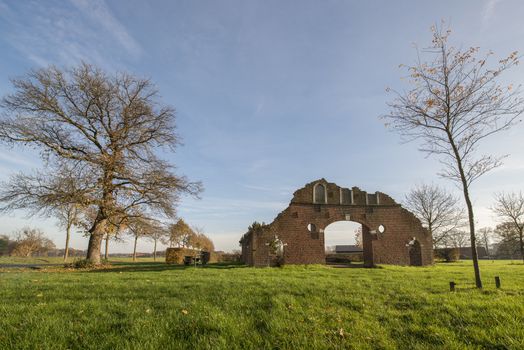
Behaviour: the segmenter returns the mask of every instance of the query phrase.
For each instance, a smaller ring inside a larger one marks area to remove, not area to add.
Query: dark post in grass
[[[455,290],[456,283],[453,281],[452,280],[449,284],[450,288],[450,291],[452,292],[456,291]]]
[[[500,278],[499,276],[495,276],[495,280],[496,288],[500,288],[501,286]]]

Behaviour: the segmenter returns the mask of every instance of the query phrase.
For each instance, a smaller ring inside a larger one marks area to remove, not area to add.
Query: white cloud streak
[[[91,1],[71,0],[72,6],[66,6],[61,2],[33,2],[29,3],[21,2],[8,6],[0,1],[0,19],[6,23],[8,30],[3,33],[3,40],[20,52],[22,57],[29,60],[38,66],[46,66],[50,64],[63,65],[76,65],[81,60],[96,64],[108,69],[115,69],[120,67],[114,67],[115,62],[123,62],[140,59],[142,53],[142,49],[138,42],[132,37],[121,22],[116,18],[103,0]]]
[[[71,0],[74,6],[78,8],[86,16],[96,23],[103,27],[111,35],[130,53],[137,57],[141,54],[142,50],[140,46],[132,36],[127,31],[123,24],[118,21],[113,15],[104,0]]]
[[[26,158],[22,155],[20,153],[10,152],[4,150],[0,150],[0,164],[3,163],[8,163],[11,165],[15,165],[27,168],[36,166],[35,165],[35,160],[31,160]]]
[[[483,11],[483,23],[485,24],[490,21],[493,16],[494,16],[496,7],[502,0],[488,0],[484,6]]]

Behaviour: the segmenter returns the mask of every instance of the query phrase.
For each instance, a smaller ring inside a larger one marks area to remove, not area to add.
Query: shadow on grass
[[[343,263],[336,264],[338,263],[326,263],[327,268],[328,267],[337,268],[351,268],[370,269],[379,269],[384,267],[377,265],[370,266],[366,266],[362,263],[353,263],[349,264]]]
[[[176,270],[195,269],[234,269],[247,267],[246,265],[235,263],[215,263],[196,267],[192,266],[176,265],[167,264],[163,262],[115,262],[109,267],[102,269],[97,269],[88,271],[94,273],[104,273],[127,272],[158,272]]]

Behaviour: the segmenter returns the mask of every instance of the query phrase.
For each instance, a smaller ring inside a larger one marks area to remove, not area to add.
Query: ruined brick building
[[[339,221],[353,221],[362,225],[362,237],[364,261],[364,266],[372,266],[376,264],[389,264],[418,266],[432,264],[433,258],[432,237],[415,216],[387,195],[380,192],[368,193],[356,187],[350,189],[341,187],[324,179],[310,183],[295,192],[289,206],[277,216],[272,223],[245,234],[240,240],[243,262],[252,266],[273,266],[280,263],[291,264],[325,264],[324,230],[329,224]]]

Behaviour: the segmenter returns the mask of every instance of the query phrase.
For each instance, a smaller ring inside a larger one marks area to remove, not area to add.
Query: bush
[[[276,261],[275,263],[276,267],[283,267],[285,263],[283,256],[278,256],[276,257]]]
[[[363,253],[330,253],[326,254],[326,263],[330,264],[335,264],[339,263],[350,264],[353,262],[363,262]]]
[[[216,261],[218,262],[237,263],[241,261],[241,255],[240,253],[236,253],[214,252],[213,254]]]
[[[459,260],[460,256],[460,252],[458,248],[440,248],[434,250],[434,255],[436,259],[443,260],[447,262],[455,262]]]
[[[95,268],[96,266],[92,261],[85,259],[79,259],[81,260],[76,260],[72,263],[68,264],[65,264],[65,267],[73,268],[78,269],[86,269]]]

